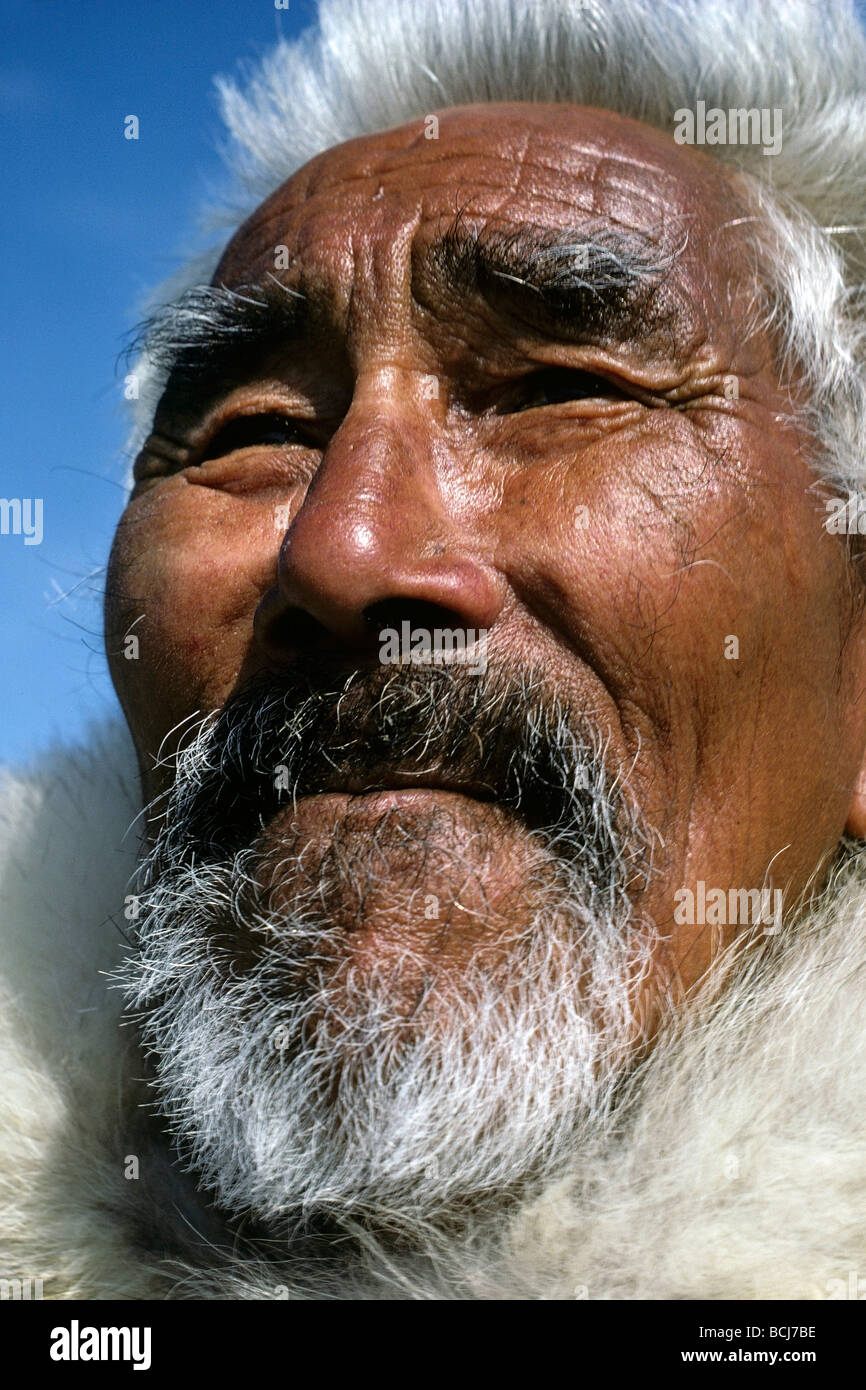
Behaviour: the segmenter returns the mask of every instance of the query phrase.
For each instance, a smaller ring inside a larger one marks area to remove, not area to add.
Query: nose
[[[351,407],[325,452],[314,480],[285,534],[279,553],[277,583],[261,600],[255,618],[255,638],[269,659],[281,661],[309,649],[373,649],[384,627],[399,627],[403,620],[428,628],[492,629],[504,603],[504,578],[482,554],[468,518],[456,515],[460,505],[437,476],[436,460],[442,449],[430,401],[413,401],[407,387],[392,374],[358,383]]]

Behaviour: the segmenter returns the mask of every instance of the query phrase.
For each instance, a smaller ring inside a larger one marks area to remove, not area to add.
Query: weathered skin
[[[768,867],[791,903],[848,830],[866,834],[860,782],[866,736],[863,701],[866,650],[850,563],[840,537],[827,535],[799,435],[779,417],[789,408],[767,340],[743,331],[754,288],[727,176],[706,156],[634,121],[591,109],[513,103],[440,111],[438,140],[425,139],[423,121],[337,146],[310,162],[260,207],[227,246],[214,282],[240,287],[275,274],[289,286],[315,286],[331,300],[327,325],[260,378],[238,382],[192,424],[161,412],[114,545],[106,613],[111,670],[139,751],[147,796],[158,790],[151,763],[163,738],[193,711],[217,708],[252,675],[324,646],[346,651],[347,669],[375,646],[362,613],[381,599],[424,599],[467,627],[489,629],[490,665],[541,666],[569,703],[592,712],[610,733],[610,759],[632,766],[631,792],[665,841],[643,904],[668,938],[658,957],[658,983],[687,988],[702,974],[721,938],[709,928],[673,926],[674,891],[685,884],[761,887]],[[667,338],[580,345],[557,340],[482,301],[447,295],[420,254],[461,207],[472,222],[578,227],[588,218],[642,231],[670,251],[682,247],[670,275],[671,330]],[[532,853],[485,805],[452,790],[418,789],[369,796],[335,793],[302,801],[295,822],[314,842],[326,842],[336,819],[361,842],[387,803],[428,843],[417,886],[453,906],[440,922],[410,921],[402,907],[389,916],[388,873],[381,877],[356,937],[359,961],[404,947],[459,968],[483,938],[483,927],[461,932],[456,914],[489,899],[504,914],[522,908],[518,887]],[[197,464],[195,451],[232,414],[280,411],[306,422],[303,443],[260,444]],[[550,363],[600,373],[612,383],[609,395],[544,404],[525,377]],[[123,636],[139,616],[140,660],[122,660]],[[395,890],[410,870],[396,847],[390,868]],[[452,868],[455,847],[475,871],[459,883]],[[288,246],[292,269],[274,272],[276,245]],[[181,452],[181,467],[158,456],[167,441]],[[275,510],[288,505],[288,529],[275,531]],[[739,659],[725,659],[728,635],[739,638]],[[736,377],[739,397],[725,395],[725,378]]]

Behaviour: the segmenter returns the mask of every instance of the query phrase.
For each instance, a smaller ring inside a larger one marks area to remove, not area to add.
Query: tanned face
[[[488,672],[539,673],[567,709],[604,732],[604,762],[653,833],[653,871],[634,906],[660,929],[654,969],[659,990],[677,996],[698,979],[728,933],[674,922],[675,891],[704,884],[752,889],[771,881],[791,904],[848,829],[863,829],[857,785],[864,748],[862,645],[851,632],[853,580],[842,541],[829,533],[767,338],[749,330],[756,288],[739,205],[723,173],[706,157],[639,123],[594,109],[513,103],[451,109],[403,127],[336,146],[303,167],[254,213],[228,244],[212,283],[284,308],[284,322],[213,371],[169,381],[113,548],[107,602],[107,643],[113,678],[136,741],[148,800],[165,788],[156,753],[175,744],[178,729],[260,680],[327,662],[348,674],[378,666],[379,631],[406,618],[423,626],[488,630]],[[344,948],[362,974],[409,953],[421,972],[461,971],[482,947],[508,949],[501,925],[522,914],[537,852],[530,832],[454,769],[380,765],[376,775],[310,789],[262,826],[263,845],[277,867],[284,834],[322,854],[332,841],[361,850],[385,820],[407,835],[386,837],[367,889],[350,909]],[[606,249],[608,267],[625,251],[654,268],[603,295],[544,281],[545,249],[575,233]],[[130,629],[140,639],[138,660],[123,658]]]

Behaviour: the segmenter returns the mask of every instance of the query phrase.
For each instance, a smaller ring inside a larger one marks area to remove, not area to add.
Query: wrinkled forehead
[[[299,170],[254,212],[230,241],[214,274],[214,284],[257,284],[289,262],[349,283],[364,255],[384,254],[396,263],[440,235],[443,226],[458,214],[482,225],[516,228],[525,225],[576,230],[584,223],[633,234],[678,258],[680,272],[710,309],[737,272],[736,237],[720,235],[741,213],[725,170],[701,152],[677,145],[669,134],[612,112],[561,104],[503,103],[450,108],[387,131],[354,139],[324,152]]]

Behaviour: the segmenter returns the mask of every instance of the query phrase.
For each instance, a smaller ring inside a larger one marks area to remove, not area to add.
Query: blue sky
[[[290,38],[313,17],[313,0],[290,0],[289,11],[277,10],[271,0],[149,0],[143,5],[114,0],[0,0],[0,141],[6,174],[0,206],[0,240],[5,265],[3,370],[0,374],[0,496],[44,499],[43,541],[26,547],[22,536],[0,537],[0,609],[4,617],[0,669],[0,761],[19,761],[56,737],[76,736],[90,719],[105,719],[116,708],[102,651],[100,604],[101,573],[124,496],[122,377],[115,364],[145,294],[175,269],[196,229],[198,209],[220,175],[218,144],[221,132],[211,78],[264,51],[280,32]],[[140,116],[140,140],[123,139],[123,120],[131,112]]]
[[[0,0],[0,137],[5,175],[0,210],[0,241],[4,263],[4,322],[0,400],[0,496],[43,499],[43,543],[25,546],[23,535],[0,538],[0,609],[3,619],[0,671],[0,761],[19,761],[57,736],[74,736],[91,719],[103,719],[116,707],[101,647],[100,576],[86,577],[103,566],[123,500],[125,420],[117,355],[138,317],[142,296],[175,269],[197,225],[197,209],[220,176],[218,145],[222,133],[211,79],[268,48],[280,32],[290,37],[313,18],[313,4],[292,0],[288,11],[276,11],[272,0],[153,0],[142,5],[113,0]],[[140,117],[140,140],[124,140],[123,119],[132,112]]]

